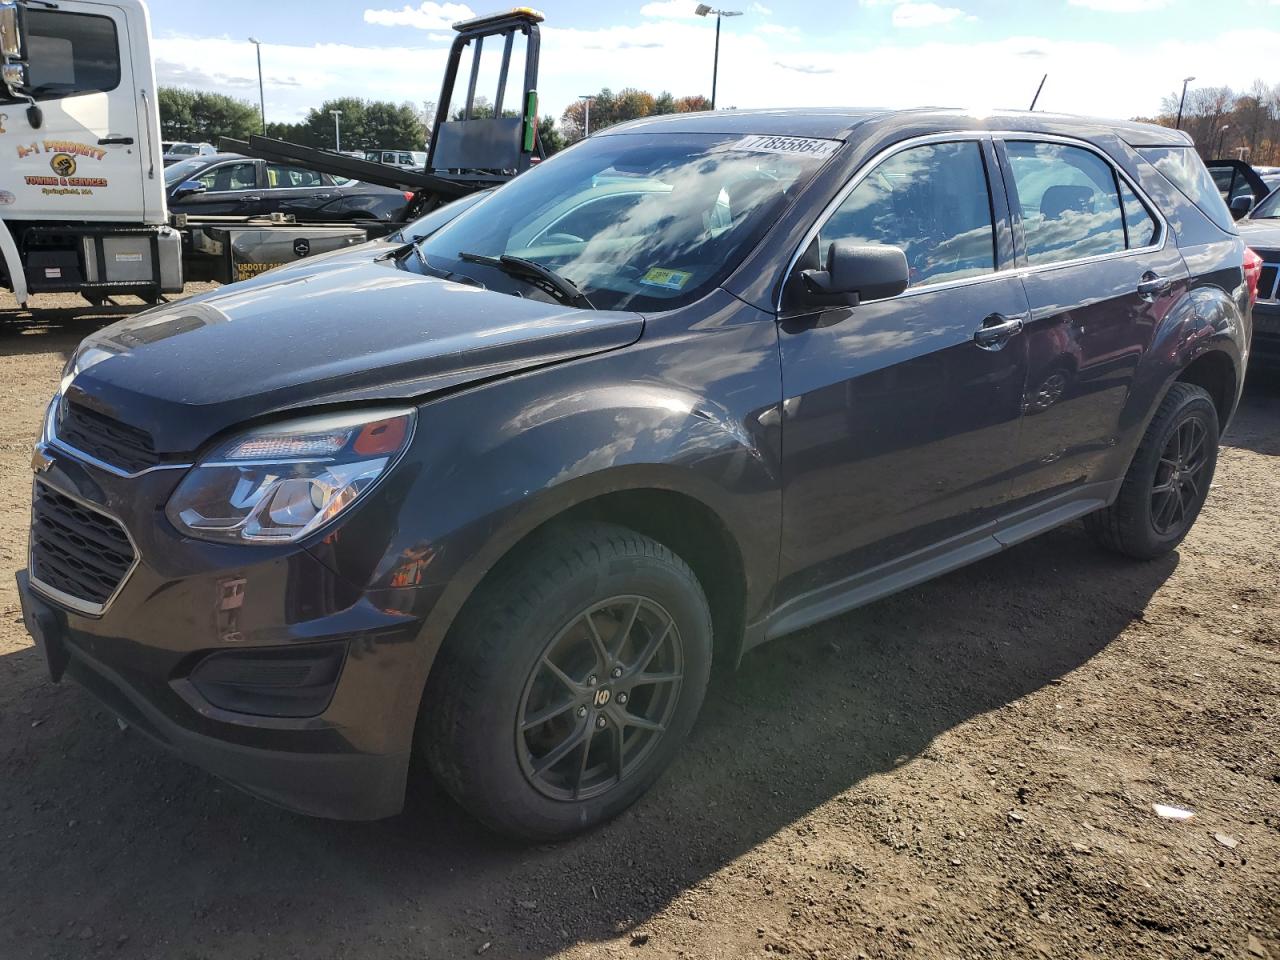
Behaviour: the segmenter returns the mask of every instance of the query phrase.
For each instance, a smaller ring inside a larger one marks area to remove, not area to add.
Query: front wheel
[[[463,807],[492,828],[524,839],[545,840],[573,835],[615,816],[641,796],[671,762],[697,716],[709,676],[712,647],[711,617],[703,590],[690,568],[664,545],[623,527],[592,523],[552,532],[479,589],[461,616],[431,672],[424,698],[418,741],[436,777]]]
[[[1086,518],[1087,529],[1104,547],[1138,559],[1153,559],[1172,551],[1185,538],[1205,502],[1215,472],[1219,441],[1219,427],[1216,409],[1207,391],[1197,385],[1179,382],[1170,388],[1151,422],[1126,475],[1115,504]]]

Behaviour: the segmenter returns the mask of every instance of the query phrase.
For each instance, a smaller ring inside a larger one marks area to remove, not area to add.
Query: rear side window
[[[1091,151],[1063,144],[1035,142],[1007,142],[1006,148],[1016,188],[1028,261],[1032,265],[1061,262],[1121,252],[1126,249],[1124,223],[1116,179],[1111,167]]]
[[[1128,247],[1132,249],[1149,246],[1155,242],[1157,233],[1156,221],[1144,204],[1127,184],[1120,181],[1120,193],[1124,216]]]
[[[995,243],[989,191],[980,143],[973,141],[917,146],[888,157],[858,184],[819,231],[820,260],[825,264],[830,244],[839,239],[861,244],[885,244],[899,247],[906,255],[913,287],[995,272]]]
[[[85,93],[110,91],[119,85],[121,72],[116,25],[110,17],[31,8],[26,11],[26,49],[30,63],[30,85],[32,94],[37,100]]]
[[[1229,232],[1235,232],[1234,221],[1218,187],[1192,146],[1179,147],[1137,147],[1137,152],[1149,162],[1219,227]]]

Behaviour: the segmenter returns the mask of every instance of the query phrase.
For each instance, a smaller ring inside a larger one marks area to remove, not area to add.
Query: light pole
[[[1223,124],[1219,131],[1219,147],[1213,156],[1208,159],[1213,159],[1220,155],[1225,149],[1226,132],[1230,129],[1231,124]]]
[[[589,134],[590,107],[595,98],[595,95],[580,95],[579,99],[584,101],[584,116],[583,137],[586,138]]]
[[[1175,128],[1180,130],[1187,89],[1188,84],[1196,79],[1193,75],[1184,79]]]
[[[335,152],[340,153],[340,118],[342,114],[342,110],[329,110],[330,114],[334,117],[335,131]]]
[[[703,17],[713,14],[716,16],[716,26],[715,49],[713,64],[713,81],[711,101],[712,111],[716,108],[718,69],[718,58],[721,18],[738,16],[742,15],[742,11],[732,11],[715,9],[705,4],[698,4],[695,10],[696,14]]]
[[[260,95],[260,114],[262,131],[265,135],[265,103],[262,68],[261,53],[261,41],[253,37],[249,37],[248,40],[255,45],[257,54],[257,61]]]

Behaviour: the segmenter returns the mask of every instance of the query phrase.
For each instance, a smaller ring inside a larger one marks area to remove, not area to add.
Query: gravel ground
[[[12,579],[0,584],[0,957],[304,958],[617,957],[1215,957],[1280,960],[1280,559],[1280,381],[1252,385],[1223,450],[1216,483],[1203,517],[1177,554],[1149,564],[1128,563],[1095,550],[1077,524],[749,655],[738,673],[716,683],[689,747],[655,791],[618,821],[574,842],[525,850],[487,836],[423,777],[414,781],[406,813],[378,824],[325,823],[278,811],[158,752],[72,685],[52,686],[23,629]],[[73,298],[45,298],[33,314],[0,299],[0,391],[7,428],[0,445],[0,560],[10,571],[25,564],[30,444],[63,362],[81,335],[130,308],[93,310]],[[1195,811],[1184,823],[1157,817],[1153,803]]]

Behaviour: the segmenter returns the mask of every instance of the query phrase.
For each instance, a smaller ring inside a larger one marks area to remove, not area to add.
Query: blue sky
[[[1149,113],[1191,73],[1203,84],[1245,86],[1256,78],[1280,83],[1280,69],[1250,51],[1280,49],[1280,33],[1265,29],[1269,18],[1280,28],[1278,0],[1235,0],[1230,17],[1221,15],[1225,5],[1204,0],[939,0],[935,3],[910,0],[736,0],[744,16],[724,20],[719,81],[720,106],[843,105],[909,106],[927,103],[986,108],[1027,106],[1042,73],[1049,73],[1040,108],[1109,116]],[[436,98],[452,21],[502,4],[412,3],[376,0],[222,0],[215,6],[170,0],[151,0],[159,79],[256,100],[256,68],[249,33],[262,40],[268,119],[294,120],[326,97],[348,94],[418,103]],[[607,86],[709,94],[713,24],[691,14],[695,3],[676,0],[597,2],[555,0],[538,5],[545,13],[540,88],[544,112],[558,115],[573,97]]]

